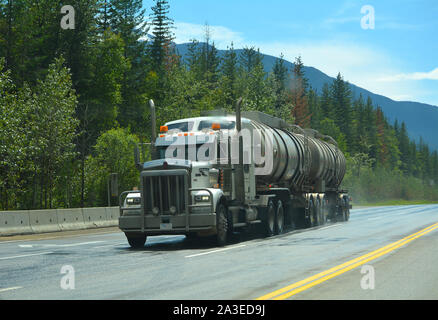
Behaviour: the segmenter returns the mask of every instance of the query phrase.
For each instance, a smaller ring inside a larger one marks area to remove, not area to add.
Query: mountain
[[[407,127],[410,137],[418,142],[421,136],[431,149],[438,150],[438,106],[431,105],[417,102],[405,101],[395,101],[387,97],[374,93],[350,83],[350,85],[354,98],[358,98],[362,94],[365,102],[368,96],[372,99],[373,105],[377,105],[381,107],[388,120],[392,123],[397,119],[400,124],[403,120]],[[304,68],[305,75],[308,80],[310,85],[321,94],[324,83],[331,83],[334,79],[314,67],[306,66]],[[261,53],[263,60],[264,67],[266,72],[270,72],[278,58]],[[179,54],[184,58],[188,52],[188,43],[177,44],[176,48]],[[293,67],[293,62],[285,61],[286,66],[290,71]],[[223,56],[226,50],[218,50],[219,56]],[[239,49],[234,49],[238,56],[243,50]]]

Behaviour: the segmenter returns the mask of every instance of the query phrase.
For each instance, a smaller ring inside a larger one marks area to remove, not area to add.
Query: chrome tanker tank
[[[280,123],[273,121],[268,121],[266,117],[259,119],[257,113],[249,113],[247,112],[242,115],[249,120],[249,125],[261,132],[261,149],[264,150],[265,139],[268,135],[272,137],[273,166],[270,174],[257,176],[257,183],[274,184],[281,186],[293,188],[297,191],[305,190],[309,189],[317,191],[322,191],[327,188],[332,189],[338,188],[344,176],[346,168],[346,159],[332,138],[319,134],[317,131],[308,129],[304,130],[296,126],[285,125],[285,122]]]

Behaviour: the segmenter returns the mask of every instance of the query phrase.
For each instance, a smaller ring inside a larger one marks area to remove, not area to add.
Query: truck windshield
[[[215,155],[214,149],[216,145],[212,144],[196,144],[196,153],[193,147],[189,149],[189,145],[179,146],[166,146],[158,148],[159,156],[160,159],[170,158],[187,160],[198,161],[209,161],[214,159]],[[166,154],[166,150],[170,147],[172,148]]]
[[[167,125],[169,131],[172,130],[179,130],[182,132],[187,132],[192,130],[193,126],[193,122],[189,122],[185,121],[187,122],[181,122],[170,124]]]
[[[211,128],[213,123],[219,123],[222,130],[223,129],[234,129],[235,125],[235,121],[219,120],[204,120],[200,122],[198,129],[198,131],[201,131],[203,129],[207,129]]]

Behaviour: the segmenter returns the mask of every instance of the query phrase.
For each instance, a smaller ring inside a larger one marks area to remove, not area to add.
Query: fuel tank
[[[267,174],[257,176],[257,182],[268,184],[277,184],[291,187],[297,190],[302,190],[306,187],[310,187],[314,189],[329,188],[338,188],[344,176],[346,168],[346,159],[334,140],[329,137],[320,134],[316,131],[307,129],[299,132],[285,128],[274,127],[261,122],[249,119],[249,125],[261,132],[261,150],[266,150],[266,153],[270,149],[273,154],[273,164],[271,172]],[[266,139],[269,135],[272,139],[272,148],[266,148]]]

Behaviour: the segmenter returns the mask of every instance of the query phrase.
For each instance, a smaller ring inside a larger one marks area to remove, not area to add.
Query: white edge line
[[[21,287],[12,287],[8,288],[0,289],[0,293],[3,292],[14,290],[23,288]]]
[[[100,246],[93,247],[93,249],[108,247],[122,245],[122,244],[126,244],[126,242],[122,242],[122,243],[113,244]]]
[[[316,229],[317,230],[322,230],[334,227],[338,227],[342,225],[340,224],[334,224],[336,225],[332,225]]]
[[[4,260],[17,258],[33,256],[49,254],[54,253],[52,252],[42,252],[40,253],[31,254],[23,255],[14,256],[6,257],[0,257],[0,260]]]
[[[119,233],[120,232],[108,231],[103,231],[105,232],[88,233],[78,234],[68,235],[64,235],[60,234],[59,236],[48,237],[32,239],[26,239],[10,240],[2,241],[0,235],[0,245],[4,243],[24,242],[24,241],[28,242],[35,241],[49,240],[54,239],[59,239],[74,238],[86,236],[89,237],[96,237],[102,235],[108,234]],[[27,236],[31,236],[38,235],[40,234],[35,233],[24,235]],[[93,229],[82,229],[80,230],[70,230],[72,231],[91,230]],[[64,231],[60,231],[58,232],[62,232]],[[5,236],[8,237],[10,236]]]
[[[85,245],[91,244],[95,244],[104,242],[106,241],[91,241],[89,242],[74,243],[66,244],[43,244],[40,246],[47,247],[61,247],[59,248],[66,247],[71,247]]]
[[[244,247],[247,245],[239,245],[237,246],[236,246],[220,249],[215,250],[201,253],[185,256],[185,258],[195,257],[197,256],[208,255],[208,254],[220,252],[237,248]]]

